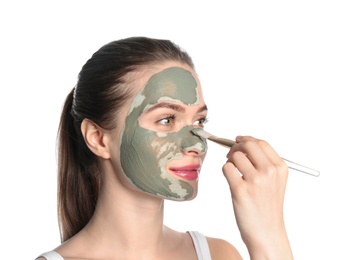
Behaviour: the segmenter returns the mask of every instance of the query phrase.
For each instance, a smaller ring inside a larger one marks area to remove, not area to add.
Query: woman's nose
[[[194,127],[192,126],[187,126],[178,132],[179,136],[180,146],[183,153],[186,153],[200,156],[206,153],[207,151],[207,144],[206,140],[202,138],[195,135],[190,131],[194,129]]]

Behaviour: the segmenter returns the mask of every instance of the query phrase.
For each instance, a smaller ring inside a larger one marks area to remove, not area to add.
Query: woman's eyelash
[[[168,125],[172,123],[171,121],[173,121],[176,117],[176,116],[172,114],[173,115],[167,115],[167,116],[162,118],[158,120],[157,119],[157,123],[159,123],[163,125]],[[165,121],[169,121],[170,122],[165,122]]]
[[[199,119],[195,122],[200,122],[197,124],[201,125],[205,125],[204,124],[208,123],[209,119],[206,117],[204,117]]]

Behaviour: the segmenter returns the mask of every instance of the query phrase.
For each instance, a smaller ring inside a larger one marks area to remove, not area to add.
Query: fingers
[[[229,163],[235,167],[236,167],[237,172],[239,172],[241,177],[244,179],[248,179],[256,174],[257,169],[256,169],[254,165],[250,160],[244,151],[240,150],[236,151],[234,151],[228,158],[227,163]]]
[[[249,136],[238,136],[236,139],[236,144],[232,147],[227,155],[228,161],[234,164],[243,175],[247,178],[252,174],[260,172],[268,172],[272,170],[276,167],[282,169],[287,167],[284,162],[274,149],[265,141]]]

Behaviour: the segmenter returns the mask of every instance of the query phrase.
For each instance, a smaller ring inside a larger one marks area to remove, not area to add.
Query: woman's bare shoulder
[[[221,239],[211,237],[207,237],[208,244],[210,249],[211,256],[213,260],[220,259],[218,260],[223,260],[227,259],[228,260],[239,259],[243,259],[236,248],[230,243],[228,241]]]

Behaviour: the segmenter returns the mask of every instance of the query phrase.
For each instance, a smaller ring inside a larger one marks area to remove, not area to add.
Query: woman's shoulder
[[[243,259],[236,248],[230,243],[227,241],[223,239],[216,238],[210,237],[206,237],[210,249],[210,253],[213,260],[216,259],[225,260],[225,259],[229,260],[236,259]]]

